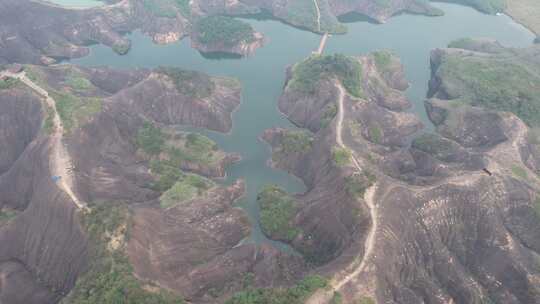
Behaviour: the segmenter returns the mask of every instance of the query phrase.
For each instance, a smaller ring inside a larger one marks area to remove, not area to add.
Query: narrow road
[[[317,27],[319,34],[321,31],[321,14],[319,6],[317,0],[313,0],[313,2],[314,2],[317,14]]]
[[[57,183],[61,190],[65,192],[80,210],[87,210],[88,208],[85,203],[81,202],[75,194],[73,190],[73,180],[71,171],[72,163],[70,155],[63,143],[64,127],[56,108],[56,101],[51,97],[49,95],[47,91],[35,83],[26,76],[25,72],[14,74],[7,72],[3,72],[2,75],[18,79],[35,91],[44,98],[48,106],[54,110],[53,127],[53,132],[51,135],[51,142],[50,140],[52,151],[50,159],[49,157],[50,165],[51,175],[61,177]]]
[[[364,254],[360,263],[359,266],[343,278],[342,278],[337,281],[331,281],[329,289],[320,290],[307,300],[305,304],[327,304],[332,299],[334,292],[338,291],[349,282],[359,275],[365,269],[368,260],[371,256],[375,246],[376,236],[375,238],[378,225],[378,217],[377,208],[375,204],[374,197],[377,188],[377,184],[375,184],[367,189],[364,195],[364,199],[369,209],[372,223],[364,244]],[[355,155],[353,150],[348,148],[344,143],[343,136],[344,109],[345,91],[342,85],[336,81],[336,86],[339,92],[338,103],[338,109],[336,127],[336,143],[342,148],[350,151],[352,163],[359,173],[363,172],[363,168]]]
[[[347,276],[332,286],[337,290],[338,290],[363,271],[366,265],[367,260],[371,255],[373,251],[376,239],[375,237],[378,225],[378,219],[377,208],[374,201],[374,195],[376,191],[376,184],[365,191],[364,198],[369,209],[372,222],[372,224],[364,245],[365,249],[363,258],[358,268]],[[336,126],[336,141],[340,147],[349,150],[351,153],[351,158],[354,166],[355,166],[359,173],[363,172],[363,168],[355,155],[354,150],[350,149],[344,144],[342,135],[343,131],[344,111],[345,90],[339,82],[335,82],[339,91],[338,110],[338,120]]]

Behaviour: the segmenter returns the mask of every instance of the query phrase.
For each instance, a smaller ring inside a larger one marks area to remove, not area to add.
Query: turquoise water
[[[97,0],[44,0],[61,6],[73,8],[87,8],[99,6],[105,4],[101,1]]]
[[[269,42],[252,57],[244,59],[206,59],[189,46],[188,40],[166,46],[154,45],[149,38],[139,33],[132,33],[132,49],[126,56],[118,56],[109,48],[99,45],[93,46],[91,55],[72,62],[78,64],[91,66],[104,65],[122,68],[145,67],[156,67],[162,65],[176,66],[206,72],[210,74],[236,77],[243,83],[243,102],[234,115],[234,125],[230,135],[204,131],[226,151],[239,153],[244,159],[229,169],[227,183],[242,177],[247,183],[247,195],[241,203],[250,216],[253,224],[253,233],[249,240],[258,243],[268,241],[261,232],[258,223],[258,207],[256,203],[256,195],[264,185],[271,183],[279,185],[292,192],[304,192],[305,188],[302,182],[285,172],[267,167],[267,162],[271,157],[269,147],[258,139],[265,129],[275,127],[294,128],[277,110],[277,101],[283,89],[286,67],[303,59],[319,46],[320,36],[288,26],[274,20],[248,20],[256,30],[262,32],[269,38]],[[429,129],[431,125],[428,121],[423,105],[430,76],[429,63],[429,54],[432,49],[445,46],[454,39],[465,37],[487,37],[496,39],[506,46],[521,47],[531,45],[535,35],[505,16],[492,16],[484,15],[470,8],[451,4],[435,4],[447,14],[441,17],[429,17],[413,15],[399,15],[381,25],[364,22],[350,23],[348,35],[330,37],[325,53],[341,53],[357,55],[380,49],[391,49],[402,59],[408,79],[412,83],[407,95],[413,103],[412,111],[418,114]]]

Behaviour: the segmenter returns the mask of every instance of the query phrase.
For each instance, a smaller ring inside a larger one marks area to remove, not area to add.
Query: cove
[[[220,134],[203,130],[198,130],[216,141],[224,151],[240,153],[242,161],[228,168],[227,183],[240,178],[246,180],[247,190],[246,195],[240,204],[247,212],[253,225],[252,234],[246,242],[269,242],[281,248],[288,248],[283,244],[269,241],[261,232],[259,224],[259,210],[256,201],[257,193],[267,184],[276,184],[293,193],[307,191],[301,181],[283,171],[270,168],[267,163],[271,156],[269,147],[258,139],[265,129],[274,127],[295,128],[277,109],[277,101],[282,91],[285,79],[285,69],[290,65],[302,60],[319,46],[320,36],[284,24],[274,20],[246,20],[258,31],[264,33],[269,40],[265,46],[257,51],[253,57],[242,59],[227,59],[219,57],[204,57],[191,47],[188,39],[165,46],[153,44],[151,39],[136,32],[131,34],[132,48],[128,54],[123,56],[116,55],[111,49],[101,45],[91,46],[91,55],[70,62],[87,66],[105,65],[118,68],[173,66],[205,72],[214,75],[237,77],[242,82],[243,90],[242,104],[233,116],[233,128],[230,134]],[[407,78],[412,83],[406,94],[413,104],[412,111],[420,117],[428,130],[432,129],[423,105],[430,76],[429,57],[431,49],[444,47],[453,40],[465,37],[496,39],[506,46],[521,47],[531,45],[535,37],[532,33],[506,16],[495,16],[485,15],[468,7],[451,4],[436,3],[435,6],[443,10],[446,15],[439,17],[429,17],[414,15],[402,15],[393,17],[386,24],[374,24],[367,22],[348,23],[349,33],[341,36],[331,36],[324,54],[339,53],[358,55],[381,49],[390,49],[400,57],[405,68]]]

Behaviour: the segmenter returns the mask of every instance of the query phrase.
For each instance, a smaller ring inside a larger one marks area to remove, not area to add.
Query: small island
[[[193,32],[191,37],[192,41],[192,47],[203,53],[209,54],[214,53],[222,53],[235,55],[243,57],[253,54],[255,50],[264,44],[264,36],[260,33],[255,31],[248,23],[224,16],[213,16],[200,19],[195,24]]]

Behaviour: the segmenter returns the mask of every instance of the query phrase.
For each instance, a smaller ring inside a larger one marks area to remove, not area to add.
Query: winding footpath
[[[318,32],[321,32],[321,14],[319,5],[317,0],[313,0],[316,9],[317,15],[317,26]]]
[[[73,179],[71,171],[72,167],[72,161],[69,153],[63,143],[64,126],[61,120],[56,107],[56,101],[51,97],[50,97],[48,92],[26,76],[25,72],[15,74],[8,72],[2,72],[0,76],[5,76],[18,79],[37,93],[44,98],[48,106],[54,110],[53,125],[53,132],[50,137],[51,141],[52,154],[49,160],[50,164],[51,175],[60,177],[57,184],[71,199],[79,210],[88,210],[86,204],[79,200],[73,189]]]
[[[377,208],[374,201],[374,197],[376,190],[376,184],[365,191],[364,198],[369,210],[372,224],[364,245],[365,249],[363,258],[358,268],[341,280],[332,286],[337,290],[338,290],[359,274],[364,270],[368,259],[371,255],[375,246],[375,236],[378,225],[378,217]],[[342,137],[344,114],[344,107],[345,91],[342,85],[336,82],[336,85],[339,91],[338,110],[338,118],[336,132],[336,141],[341,148],[349,150],[351,153],[351,158],[354,166],[355,166],[359,173],[363,172],[362,166],[356,157],[353,150],[348,148],[344,143]]]
[[[355,269],[351,271],[344,277],[336,281],[335,278],[330,283],[330,288],[322,289],[318,291],[306,301],[306,304],[326,304],[330,302],[335,293],[365,270],[368,260],[371,256],[375,247],[376,233],[378,226],[378,213],[374,198],[377,188],[377,184],[375,184],[367,189],[364,195],[364,199],[369,209],[372,223],[364,244],[364,253],[359,265]],[[359,173],[363,172],[361,163],[354,154],[353,150],[348,148],[344,143],[342,133],[343,133],[344,109],[345,91],[342,85],[336,81],[336,86],[339,92],[337,120],[336,125],[336,143],[342,148],[350,151],[352,163]]]

